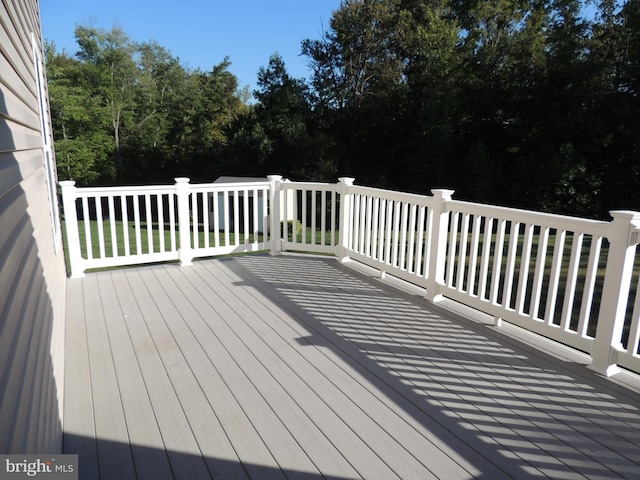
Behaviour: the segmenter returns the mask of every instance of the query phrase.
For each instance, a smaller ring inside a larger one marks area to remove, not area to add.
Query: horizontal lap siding
[[[66,277],[62,248],[56,254],[46,174],[44,165],[38,103],[38,93],[31,41],[32,32],[38,40],[41,34],[37,0],[3,0],[0,4],[0,141],[0,453],[58,453],[62,446],[62,409],[64,370],[64,328]]]

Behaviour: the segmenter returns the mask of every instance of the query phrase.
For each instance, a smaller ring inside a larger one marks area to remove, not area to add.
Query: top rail
[[[70,194],[78,198],[87,198],[100,196],[117,195],[123,195],[127,194],[132,195],[137,195],[143,193],[147,193],[151,194],[156,193],[171,193],[175,192],[175,185],[146,185],[144,186],[121,186],[99,187],[89,187],[77,188]],[[60,182],[61,186],[67,185],[67,182]]]
[[[609,222],[573,217],[569,216],[531,211],[505,207],[487,205],[455,200],[446,201],[445,208],[449,211],[455,211],[478,215],[490,218],[494,218],[505,219],[510,221],[531,224],[545,225],[552,228],[579,231],[593,235],[606,236],[609,234],[610,224]]]

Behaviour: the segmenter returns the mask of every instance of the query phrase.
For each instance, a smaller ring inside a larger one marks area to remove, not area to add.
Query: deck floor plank
[[[264,259],[272,263],[267,270],[277,270],[272,274],[267,272],[267,278],[274,278],[287,285],[280,289],[295,299],[297,306],[302,305],[311,312],[309,328],[315,328],[317,336],[326,344],[333,345],[350,360],[360,364],[369,380],[374,379],[378,382],[377,387],[387,396],[394,396],[396,407],[402,405],[401,410],[411,411],[418,424],[424,423],[427,427],[425,435],[437,438],[441,451],[448,452],[449,459],[456,458],[458,465],[465,465],[455,474],[436,462],[428,462],[442,478],[454,478],[458,475],[469,475],[468,471],[474,472],[474,468],[468,465],[468,460],[473,459],[481,465],[480,471],[491,477],[501,478],[512,468],[513,462],[494,462],[493,456],[485,454],[486,446],[474,436],[468,437],[463,425],[453,425],[454,432],[442,431],[433,419],[438,417],[431,406],[424,403],[422,395],[415,393],[415,389],[407,390],[406,370],[413,370],[406,358],[413,360],[420,357],[409,350],[404,344],[396,345],[388,335],[370,335],[373,323],[370,318],[363,318],[363,312],[374,312],[403,325],[409,319],[411,334],[410,343],[415,342],[415,331],[423,328],[450,339],[441,323],[448,323],[437,317],[435,327],[425,327],[423,320],[411,305],[395,302],[385,294],[381,295],[372,284],[368,284],[361,279],[351,279],[348,283],[342,283],[338,272],[322,272],[323,266],[312,260],[306,271],[296,271],[297,277],[287,279],[289,274],[285,266],[281,271],[277,265],[278,260]],[[394,374],[390,378],[382,367],[388,366],[384,361],[372,362],[362,356],[362,352],[368,352],[370,356],[384,357],[394,365],[390,370]],[[465,459],[460,459],[447,445],[453,445],[454,449],[465,451]],[[272,292],[271,303],[281,305],[283,298],[278,298],[279,294]],[[296,318],[300,321],[309,316],[294,307]],[[322,319],[332,329],[320,328],[317,319]],[[254,267],[253,260],[239,260],[248,266]],[[326,284],[334,285],[340,281],[340,285],[326,291]],[[259,285],[260,291],[268,291],[267,285]],[[405,441],[405,448],[416,444]],[[357,402],[361,403],[361,395],[355,395]],[[520,471],[515,467],[512,475],[517,475]],[[323,292],[320,299],[316,298],[317,292]],[[315,276],[325,280],[316,282]],[[379,418],[379,411],[371,416]],[[408,407],[406,398],[413,404]],[[433,336],[426,337],[433,343]],[[422,453],[425,459],[431,457]],[[419,407],[413,411],[413,405]],[[265,268],[261,263],[258,268]]]
[[[97,478],[99,470],[96,444],[94,440],[96,436],[91,385],[91,374],[89,364],[89,355],[87,341],[87,328],[85,320],[85,302],[82,282],[69,282],[67,290],[67,300],[65,345],[66,359],[64,411],[73,413],[65,416],[63,448],[68,451],[73,451],[82,456],[83,460],[79,474],[84,478]]]
[[[285,478],[267,445],[258,433],[242,406],[242,399],[256,399],[260,395],[251,385],[241,381],[242,375],[224,349],[218,347],[219,343],[212,335],[211,331],[192,302],[175,282],[172,276],[176,271],[169,273],[163,267],[153,271],[155,279],[174,304],[182,325],[177,325],[173,332],[189,364],[200,381],[200,385],[219,419],[237,454],[240,461],[251,478]],[[215,458],[219,458],[216,452],[207,452]]]
[[[586,468],[572,458],[576,451],[572,445],[581,434],[569,424],[560,424],[555,421],[546,424],[536,420],[540,413],[527,401],[532,398],[553,404],[565,402],[572,406],[578,402],[573,395],[548,398],[538,394],[538,388],[529,384],[529,379],[545,371],[540,368],[540,358],[527,357],[484,336],[474,329],[453,328],[440,320],[432,329],[435,335],[429,335],[426,344],[420,344],[418,335],[413,334],[400,345],[406,357],[421,357],[420,347],[430,347],[430,356],[442,360],[440,367],[445,369],[442,375],[434,377],[435,382],[431,386],[448,385],[449,390],[458,394],[461,401],[453,403],[450,414],[455,415],[461,410],[477,411],[487,405],[500,404],[500,412],[492,416],[488,414],[480,424],[489,423],[497,437],[507,449],[516,441],[525,441],[533,448],[547,450],[548,463],[552,463],[554,475],[560,470],[572,478],[584,478],[603,468],[596,458],[601,451],[605,457],[616,459],[608,465],[615,465],[616,471],[634,470],[637,466],[603,445],[587,437],[582,439],[589,448],[589,456],[579,455]],[[351,326],[356,330],[355,341],[360,341],[363,350],[371,349],[370,344],[378,341],[378,333],[370,327],[381,322],[388,327],[385,317],[389,312],[379,316],[376,302],[369,300],[370,305],[358,307],[367,315],[358,314],[355,323],[350,316]],[[287,266],[278,267],[278,258],[269,259],[269,268],[263,263],[257,264],[253,258],[245,257],[237,261],[245,265],[269,271],[266,276],[273,283],[285,284],[282,290],[289,291],[290,296],[299,298],[300,285],[305,281],[299,269],[293,272],[288,282],[282,280],[287,278]],[[450,365],[464,365],[476,363],[479,355],[483,356],[481,376],[472,371],[481,381],[482,387],[468,387],[467,379],[461,383],[456,374],[460,369],[446,372]],[[498,388],[482,379],[484,372],[502,374],[502,378],[511,378],[515,370],[517,382],[511,381],[508,386],[525,391],[517,396],[503,385]],[[319,289],[327,288],[327,282],[315,282],[316,272],[309,272],[307,281],[313,288],[307,290],[307,295],[316,296]],[[416,311],[410,307],[404,316],[404,306],[400,304],[400,309],[389,316],[400,320],[413,315]],[[398,351],[398,343],[390,340],[389,335],[383,335],[377,345],[392,345],[396,355]],[[349,331],[342,320],[338,322],[331,319],[327,321],[339,326],[340,331]],[[546,462],[535,461],[536,465],[544,472],[548,472]],[[524,462],[532,457],[524,450],[521,458]],[[425,319],[424,310],[420,310],[415,317]],[[354,302],[352,290],[347,297],[349,303]],[[572,392],[576,393],[582,386],[576,387],[574,382]],[[560,376],[549,375],[557,383]],[[548,369],[553,368],[553,364],[546,360]],[[473,422],[465,422],[469,428],[473,428]],[[568,426],[571,435],[565,435]],[[555,453],[558,459],[550,460]],[[457,337],[458,342],[449,341]],[[338,303],[333,295],[334,305]],[[425,304],[423,308],[428,310],[429,306]],[[558,451],[566,453],[557,456]],[[373,313],[373,318],[365,318]],[[478,345],[472,349],[468,345]],[[339,311],[346,307],[340,305]],[[511,411],[517,407],[519,412]]]
[[[140,315],[130,306],[131,299],[124,297],[118,291],[124,285],[117,286],[124,279],[115,272],[110,275],[101,276],[98,283],[103,303],[109,306],[105,311],[105,323],[111,349],[122,407],[137,476],[142,479],[161,479],[170,478],[171,470],[168,460],[166,450],[151,401],[145,380],[144,364],[140,362],[140,354],[144,355],[144,350],[131,335],[130,324],[135,324]],[[154,384],[159,381],[154,379]]]
[[[254,288],[233,288],[240,302],[236,308],[241,317],[250,318],[260,315],[265,321],[255,325],[255,334],[276,354],[295,351],[298,355],[289,360],[289,364],[305,384],[334,411],[339,411],[343,422],[354,425],[366,425],[376,429],[374,435],[358,432],[360,437],[371,443],[372,450],[382,453],[384,461],[391,466],[400,458],[404,464],[393,466],[401,478],[411,475],[422,478],[434,477],[433,470],[448,478],[468,478],[470,474],[445,455],[420,432],[420,425],[416,422],[404,422],[390,405],[375,394],[379,391],[376,387],[365,388],[362,384],[371,384],[362,375],[339,359],[330,354],[331,349],[325,346],[321,351],[308,340],[311,330],[299,328],[300,318],[296,319],[283,310],[272,312],[259,299],[263,296]],[[220,268],[220,263],[209,263],[200,270],[208,273],[201,278],[207,283],[216,282],[218,289],[230,284],[219,279],[227,276],[233,284],[241,283],[239,277],[229,277],[231,271]],[[300,392],[300,387],[294,386],[291,391]],[[424,465],[424,458],[430,458],[428,465]]]
[[[318,471],[297,442],[295,437],[286,428],[266,398],[270,392],[263,392],[259,381],[267,372],[261,363],[253,361],[251,347],[241,341],[228,326],[227,321],[234,321],[234,312],[221,308],[224,304],[224,300],[218,296],[208,298],[190,280],[193,276],[193,269],[177,272],[178,283],[184,294],[206,322],[205,328],[201,329],[199,336],[213,352],[213,362],[228,374],[226,380],[235,393],[236,397],[255,428],[268,447],[280,468],[293,471]],[[277,388],[277,385],[270,383],[267,387]]]
[[[314,461],[307,453],[302,445],[311,443],[330,456],[321,460],[328,462],[335,461],[333,474],[340,475],[346,478],[356,478],[354,470],[344,464],[344,458],[338,457],[339,451],[329,452],[321,435],[317,434],[311,423],[303,421],[304,412],[286,394],[292,387],[284,369],[285,365],[276,359],[266,357],[255,339],[247,338],[242,330],[243,321],[234,310],[230,309],[222,295],[215,298],[206,298],[198,287],[204,283],[192,270],[184,272],[184,282],[188,287],[193,303],[199,303],[202,299],[211,311],[215,312],[215,322],[211,324],[219,341],[218,348],[223,349],[235,360],[237,367],[262,398],[267,411],[262,407],[253,405],[256,401],[244,402],[245,410],[250,416],[260,434],[271,447],[274,456],[283,469],[294,471],[311,471],[317,468]],[[385,473],[383,465],[378,465],[380,473]],[[375,459],[367,458],[368,462],[375,464]],[[337,470],[341,465],[347,470]],[[296,387],[304,388],[299,383]],[[276,378],[272,375],[277,372]],[[332,425],[337,429],[338,425]]]
[[[158,478],[287,478],[296,480],[377,478],[440,479],[560,478],[591,479],[637,478],[640,471],[640,402],[635,392],[595,375],[560,349],[522,341],[522,337],[455,315],[411,292],[390,287],[388,283],[329,258],[288,255],[270,257],[258,255],[197,262],[189,268],[170,264],[87,274],[86,279],[69,281],[70,300],[79,304],[67,321],[76,326],[68,335],[66,406],[79,406],[67,412],[65,447],[67,453],[79,452],[81,469],[99,469],[99,479],[145,478],[144,463],[158,458]]]
[[[107,320],[111,315],[112,309],[117,307],[112,298],[102,298],[99,284],[104,277],[93,275],[83,280],[85,305],[84,312],[86,320],[86,333],[89,355],[88,360],[91,371],[91,389],[95,422],[95,433],[97,440],[98,462],[101,476],[108,478],[136,478],[129,433],[126,422],[107,325]]]
[[[121,314],[119,319],[112,318],[113,330],[120,332],[120,336],[112,335],[111,337],[118,360],[116,364],[121,370],[119,377],[121,394],[128,397],[123,400],[133,448],[143,450],[146,460],[143,466],[136,463],[137,470],[150,478],[168,478],[178,471],[183,478],[205,478],[209,473],[175,391],[168,376],[133,292],[137,278],[121,270],[111,271],[111,281],[102,286],[101,291],[113,289],[110,296],[120,306]],[[163,456],[157,453],[164,450],[169,454]],[[140,456],[134,453],[136,460]]]
[[[153,298],[155,302],[140,302],[139,305],[156,348],[181,404],[202,454],[207,464],[212,477],[231,479],[248,479],[247,475],[238,458],[236,453],[219,420],[214,408],[201,385],[202,380],[196,376],[197,364],[188,362],[182,349],[179,336],[181,332],[188,332],[180,322],[180,314],[153,276],[142,275],[139,270],[131,271],[131,276],[137,277],[137,281],[131,282],[132,294],[138,298]],[[192,344],[183,345],[187,349],[194,348]],[[213,458],[214,452],[217,458]],[[174,336],[174,331],[178,337]]]
[[[350,458],[354,468],[365,478],[392,478],[396,475],[402,478],[404,473],[383,460],[376,452],[387,450],[393,451],[397,446],[378,428],[373,428],[368,432],[359,432],[348,425],[362,417],[362,412],[353,408],[353,403],[336,386],[325,381],[321,373],[307,368],[304,359],[297,351],[302,347],[291,337],[288,342],[266,326],[263,312],[260,317],[243,306],[251,299],[240,295],[241,290],[234,288],[233,292],[228,290],[226,298],[233,296],[235,304],[234,311],[229,310],[228,304],[223,316],[230,319],[229,326],[233,328],[238,338],[250,343],[256,361],[246,367],[256,382],[260,382],[261,390],[270,395],[275,391],[267,382],[274,380],[282,389],[279,396],[267,399],[270,405],[278,407],[278,414],[288,428],[296,427],[296,431],[305,435],[295,435],[304,450],[313,455],[313,462],[323,462],[322,472],[343,477],[346,473],[332,470],[345,460],[341,450]],[[430,475],[423,465],[416,465],[415,459],[405,458],[402,470],[410,470],[412,475],[427,479]],[[205,275],[195,282],[215,285],[216,290],[226,288],[213,276]],[[368,446],[372,442],[385,443],[380,449]],[[304,427],[316,424],[321,432]],[[374,427],[375,423],[368,418],[366,424]],[[297,409],[293,417],[289,410],[293,408]],[[193,272],[202,273],[202,269],[195,268]],[[324,444],[326,448],[317,448]],[[270,376],[272,380],[265,380]]]
[[[243,370],[261,392],[267,402],[303,449],[309,445],[314,445],[312,461],[323,473],[342,478],[361,478],[357,473],[339,452],[326,438],[313,422],[309,420],[308,416],[300,404],[293,401],[287,388],[294,388],[280,375],[274,376],[264,364],[258,362],[258,358],[265,359],[264,355],[252,344],[251,351],[252,355],[243,361]],[[221,316],[239,339],[243,338],[242,324],[244,320],[233,312],[220,312]],[[266,364],[275,365],[280,374],[285,365],[273,360]],[[224,298],[225,294],[218,290],[219,285],[211,284]],[[270,376],[277,382],[271,384]],[[296,387],[302,387],[299,383]]]

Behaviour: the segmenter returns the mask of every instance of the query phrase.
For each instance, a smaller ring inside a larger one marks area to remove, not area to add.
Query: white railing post
[[[270,182],[270,240],[271,244],[270,253],[272,255],[277,255],[281,254],[282,248],[282,231],[281,227],[282,207],[282,195],[281,191],[282,175],[268,175],[267,177]]]
[[[85,276],[81,252],[77,214],[76,206],[77,192],[75,185],[75,181],[62,181],[58,183],[61,186],[63,205],[69,260],[71,270],[71,274],[70,278],[82,278]]]
[[[352,201],[353,194],[348,193],[348,189],[354,184],[355,178],[349,177],[340,177],[337,189],[340,196],[339,223],[339,240],[336,249],[336,255],[342,263],[350,260],[348,253],[349,249],[351,226],[353,220]]]
[[[454,190],[440,189],[432,190],[433,198],[431,242],[429,252],[429,267],[427,281],[427,285],[425,297],[432,302],[438,302],[444,298],[441,292],[441,288],[444,284],[445,268],[449,214],[446,208],[445,202],[451,200]]]
[[[192,264],[193,255],[193,251],[191,247],[191,224],[189,200],[190,194],[190,187],[189,178],[175,178],[175,188],[177,199],[178,229],[180,245],[179,252],[180,266],[188,266]]]
[[[617,364],[617,353],[623,350],[621,339],[623,330],[630,287],[636,247],[638,240],[636,232],[640,226],[640,213],[628,211],[610,211],[613,219],[609,236],[609,248],[601,303],[595,340],[592,352],[592,362],[589,368],[605,376],[610,376],[621,371]]]
[[[605,376],[610,376],[621,371],[617,364],[617,352],[623,350],[621,340],[626,313],[636,248],[638,242],[637,231],[640,226],[640,213],[628,211],[610,211],[613,219],[609,236],[609,245],[602,297],[594,345],[591,353],[592,362],[589,368]]]

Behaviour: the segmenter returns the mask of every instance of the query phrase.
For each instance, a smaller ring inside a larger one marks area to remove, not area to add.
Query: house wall
[[[0,0],[0,453],[56,453],[62,451],[62,436],[64,368],[64,330],[66,273],[54,201],[50,186],[55,193],[55,170],[46,166],[46,152],[52,153],[48,106],[46,99],[42,116],[39,85],[46,90],[46,82],[38,82],[33,42],[39,59],[43,58],[38,0]]]

